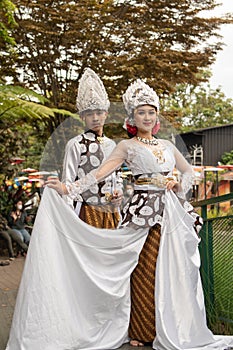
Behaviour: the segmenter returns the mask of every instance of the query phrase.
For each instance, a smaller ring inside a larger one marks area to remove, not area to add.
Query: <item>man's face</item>
[[[94,131],[98,133],[98,131],[100,131],[102,132],[104,124],[107,116],[107,112],[106,111],[95,109],[97,110],[92,110],[86,111],[82,114],[82,118],[84,119],[86,126],[86,128]]]

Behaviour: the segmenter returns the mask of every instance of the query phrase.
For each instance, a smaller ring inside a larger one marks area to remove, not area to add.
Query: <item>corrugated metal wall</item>
[[[203,141],[204,161],[204,165],[213,165],[213,166],[217,165],[221,158],[223,154],[223,153],[232,151],[233,149],[233,125],[228,125],[230,126],[225,126],[213,128],[204,129],[202,130],[203,136],[202,143]]]

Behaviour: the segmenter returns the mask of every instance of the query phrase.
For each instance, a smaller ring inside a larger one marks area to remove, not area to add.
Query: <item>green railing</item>
[[[223,334],[232,334],[233,330],[233,258],[232,254],[233,250],[233,215],[224,216],[220,216],[212,218],[208,218],[208,206],[213,205],[219,206],[219,203],[233,200],[233,193],[192,203],[194,207],[201,207],[201,215],[204,220],[204,224],[202,230],[200,231],[201,241],[200,245],[201,265],[201,276],[203,285],[208,324],[214,333]]]

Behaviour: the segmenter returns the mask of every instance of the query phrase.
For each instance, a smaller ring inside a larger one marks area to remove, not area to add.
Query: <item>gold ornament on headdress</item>
[[[138,79],[136,81],[129,85],[129,86],[126,91],[123,95],[123,102],[126,110],[129,116],[132,114],[133,110],[139,106],[144,105],[150,105],[156,107],[157,111],[159,111],[159,98],[155,91],[151,88],[145,83],[142,80]]]

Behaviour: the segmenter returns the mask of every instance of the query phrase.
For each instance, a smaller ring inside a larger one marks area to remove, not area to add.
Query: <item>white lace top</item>
[[[193,171],[191,166],[175,146],[168,140],[159,139],[158,145],[149,146],[142,143],[135,138],[132,139],[124,140],[118,143],[118,144],[110,155],[108,159],[105,160],[99,168],[92,171],[83,178],[69,185],[68,188],[69,196],[75,198],[80,194],[90,188],[94,183],[98,183],[108,176],[120,166],[124,163],[126,163],[134,176],[136,175],[151,174],[166,173],[171,176],[175,167],[180,172],[180,179],[183,193],[187,193],[190,189],[192,185],[193,175]]]

